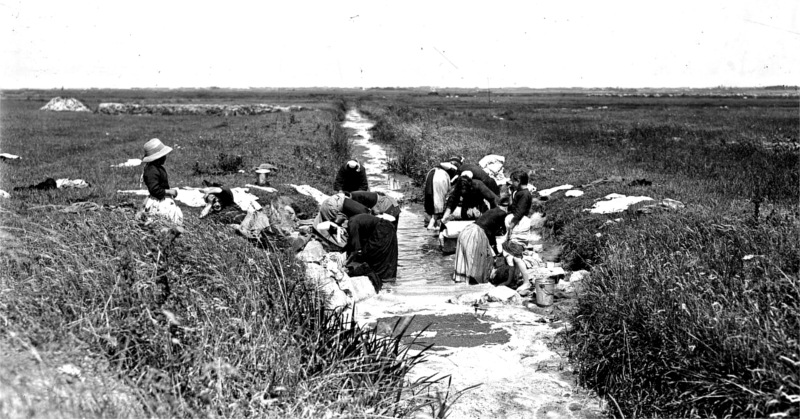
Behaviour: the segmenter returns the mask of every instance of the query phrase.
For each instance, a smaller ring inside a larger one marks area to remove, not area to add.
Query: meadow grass
[[[488,153],[506,156],[506,175],[517,169],[532,171],[531,183],[540,189],[566,184],[585,186],[582,198],[567,198],[557,193],[546,205],[545,238],[558,242],[564,249],[560,259],[567,270],[591,269],[591,276],[584,284],[567,338],[580,381],[614,402],[613,415],[641,417],[736,417],[797,416],[800,393],[800,172],[797,98],[675,97],[663,98],[621,97],[588,97],[584,95],[492,96],[493,103],[474,97],[463,99],[399,95],[388,98],[362,98],[361,105],[376,121],[375,138],[393,145],[396,151],[390,166],[410,176],[420,185],[427,170],[450,155],[459,153],[474,163]],[[595,215],[583,211],[611,192],[679,200],[687,206],[683,210],[640,213],[635,208],[619,214]],[[589,185],[600,178],[609,182]]]
[[[201,186],[204,179],[238,187],[256,180],[250,169],[265,161],[280,167],[270,180],[304,217],[313,217],[317,204],[284,185],[306,183],[330,193],[337,167],[351,156],[347,136],[340,126],[345,105],[342,99],[318,98],[313,110],[292,113],[233,117],[128,115],[112,116],[89,113],[54,113],[37,111],[52,95],[42,94],[40,99],[21,100],[5,97],[2,103],[2,151],[21,155],[23,160],[3,163],[1,189],[38,183],[46,177],[84,179],[93,186],[82,190],[12,191],[12,197],[0,203],[3,245],[0,271],[2,339],[18,339],[27,348],[54,348],[72,341],[81,341],[92,355],[107,360],[110,374],[129,384],[139,405],[134,409],[113,408],[114,394],[96,394],[111,401],[99,411],[91,404],[81,404],[74,417],[96,417],[112,411],[120,415],[170,417],[319,417],[326,414],[362,417],[405,416],[419,409],[446,406],[430,397],[438,380],[427,378],[409,382],[405,374],[424,358],[424,351],[409,353],[402,334],[383,336],[355,324],[348,313],[325,311],[324,297],[304,279],[304,269],[289,252],[266,250],[236,235],[229,226],[197,219],[200,208],[184,208],[185,232],[177,238],[134,220],[134,207],[140,199],[117,194],[118,189],[140,189],[141,168],[110,168],[112,164],[141,156],[142,143],[155,136],[174,148],[166,163],[172,187]],[[72,213],[59,211],[72,203],[85,201],[104,205],[100,210]],[[59,406],[31,405],[26,414],[46,414]],[[258,192],[264,205],[276,198]],[[229,170],[244,166],[248,173]],[[112,91],[102,101],[114,101]],[[215,170],[195,170],[199,165]]]

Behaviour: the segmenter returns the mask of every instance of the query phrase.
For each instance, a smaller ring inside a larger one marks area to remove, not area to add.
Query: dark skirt
[[[376,226],[374,231],[367,241],[363,249],[363,261],[366,262],[380,279],[385,280],[396,278],[398,257],[398,245],[395,227],[389,222],[385,220],[381,220]]]

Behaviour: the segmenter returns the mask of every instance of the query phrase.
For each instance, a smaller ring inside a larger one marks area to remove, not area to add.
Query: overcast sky
[[[121,2],[105,0],[0,0],[0,88],[169,87],[306,87],[319,86],[364,87],[413,86],[464,87],[682,87],[800,85],[800,0],[547,1],[486,1],[482,2],[402,1],[248,1],[182,2],[170,0]]]

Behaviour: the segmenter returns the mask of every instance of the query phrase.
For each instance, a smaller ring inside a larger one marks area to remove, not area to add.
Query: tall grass
[[[604,395],[618,407],[613,414],[638,417],[790,417],[799,415],[800,365],[798,341],[800,326],[800,159],[796,100],[765,99],[746,107],[732,98],[623,99],[544,95],[540,97],[500,97],[497,104],[424,98],[394,103],[365,101],[365,106],[379,122],[378,138],[397,143],[397,163],[421,155],[426,168],[448,154],[462,154],[473,163],[489,152],[506,156],[506,173],[516,169],[532,170],[531,182],[540,189],[563,184],[582,185],[615,175],[619,180],[584,188],[585,196],[568,199],[556,194],[544,207],[548,215],[545,236],[562,244],[562,262],[567,269],[589,269],[593,272],[584,285],[568,336],[581,381]],[[633,209],[617,215],[592,215],[583,210],[611,192],[682,200],[685,210],[641,213]],[[419,169],[396,165],[418,179]],[[649,187],[630,183],[637,178],[653,182]],[[494,118],[500,115],[513,115],[513,120]]]
[[[237,118],[157,116],[138,117],[39,113],[37,103],[13,102],[3,104],[3,148],[24,156],[22,161],[4,167],[2,189],[37,182],[45,176],[83,178],[94,186],[81,190],[19,191],[0,204],[0,231],[5,242],[0,253],[0,286],[3,290],[3,303],[0,307],[0,336],[7,339],[12,333],[34,348],[56,346],[68,337],[85,343],[92,352],[109,360],[111,371],[132,385],[147,415],[162,417],[318,417],[327,415],[400,417],[438,403],[427,396],[439,388],[437,379],[424,378],[409,382],[405,375],[424,358],[425,350],[411,351],[401,332],[384,337],[351,321],[352,314],[325,310],[324,298],[304,276],[305,271],[290,252],[269,252],[237,236],[228,226],[197,219],[198,209],[184,208],[185,232],[178,236],[173,231],[135,221],[132,206],[115,190],[138,188],[141,169],[110,169],[109,165],[140,154],[142,142],[156,135],[175,147],[166,164],[172,186],[199,186],[205,178],[235,187],[253,181],[253,175],[224,170],[214,174],[193,172],[196,161],[214,160],[221,152],[242,157],[234,162],[237,168],[271,162],[280,168],[272,178],[279,191],[307,217],[312,217],[314,208],[283,183],[307,183],[329,191],[337,167],[350,156],[346,133],[338,126],[345,105],[324,105],[327,110]],[[96,211],[65,213],[58,210],[76,201],[90,201],[106,205]],[[261,194],[263,203],[277,199]]]

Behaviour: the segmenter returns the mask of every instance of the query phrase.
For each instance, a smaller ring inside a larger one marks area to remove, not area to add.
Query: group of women
[[[532,197],[528,187],[528,173],[516,170],[511,176],[507,192],[502,193],[496,181],[478,165],[464,164],[462,157],[453,157],[427,173],[424,190],[424,201],[426,214],[429,219],[429,227],[443,226],[451,220],[475,220],[459,234],[456,246],[454,277],[455,282],[484,283],[489,281],[496,256],[503,256],[510,268],[510,275],[500,282],[510,284],[516,282],[517,271],[522,276],[523,284],[528,284],[528,277],[522,257],[522,253],[531,223],[528,215],[532,204]],[[498,246],[497,237],[505,235],[502,247]]]
[[[530,227],[529,211],[533,200],[527,187],[528,175],[521,171],[512,173],[508,193],[502,193],[496,181],[478,165],[464,163],[463,157],[454,156],[428,172],[424,186],[424,208],[431,227],[442,226],[451,220],[475,220],[460,233],[456,248],[453,279],[457,282],[480,283],[488,282],[496,256],[505,255],[510,266],[520,268],[523,279],[527,279],[520,257],[520,246],[499,246],[496,237],[506,235],[505,243],[514,243],[514,233],[527,233]],[[395,199],[379,192],[370,192],[366,172],[358,161],[350,160],[337,171],[333,187],[337,192],[322,203],[313,224],[316,231],[345,250],[350,261],[366,264],[382,281],[396,278],[398,254],[397,230],[401,208]],[[170,186],[164,163],[172,149],[156,138],[145,143],[143,180],[150,194],[144,204],[145,212],[167,218],[177,224],[183,224],[183,214],[172,198],[177,196],[178,190]],[[232,205],[233,201],[229,188],[219,187],[206,195],[207,206],[201,215],[205,216],[209,211]],[[259,184],[266,184],[265,176],[275,166],[261,165],[257,169]]]

